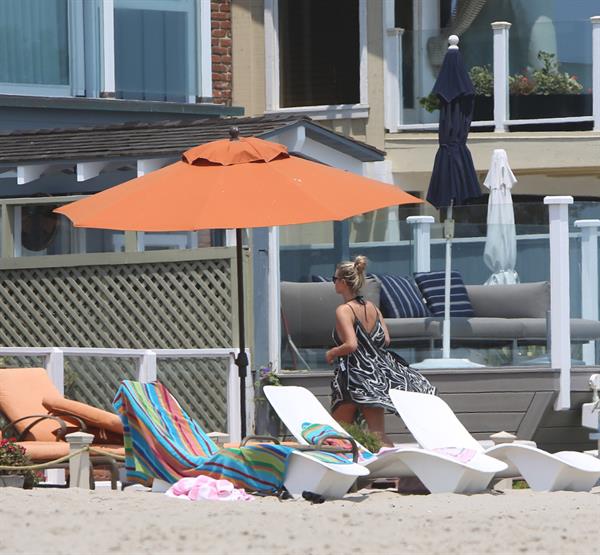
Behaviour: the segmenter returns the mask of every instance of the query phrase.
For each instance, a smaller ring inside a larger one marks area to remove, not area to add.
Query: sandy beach
[[[534,493],[528,490],[513,490],[502,494],[454,495],[401,495],[388,490],[362,491],[348,495],[342,500],[313,505],[305,501],[280,501],[274,498],[260,498],[252,502],[190,502],[141,491],[34,490],[29,491],[6,488],[0,489],[0,552],[37,554],[172,553],[252,554],[415,553],[473,554],[478,553],[537,553],[584,554],[599,553],[600,487],[589,493]]]

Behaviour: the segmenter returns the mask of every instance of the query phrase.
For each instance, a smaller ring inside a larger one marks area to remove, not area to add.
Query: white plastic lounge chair
[[[390,390],[390,396],[403,421],[419,444],[426,449],[452,448],[461,448],[472,449],[508,463],[513,470],[513,477],[522,476],[533,491],[554,491],[558,490],[579,491],[589,491],[600,478],[600,462],[587,454],[571,451],[564,451],[552,454],[532,446],[515,443],[501,444],[485,450],[466,429],[454,414],[450,407],[439,397],[418,393]]]
[[[360,444],[359,448],[370,458],[360,461],[370,472],[369,478],[393,478],[417,476],[431,493],[471,493],[484,491],[495,474],[506,469],[506,464],[479,452],[473,454],[471,460],[463,461],[449,453],[443,453],[412,447],[401,447],[387,451],[378,456],[371,453]],[[304,423],[321,424],[330,426],[342,434],[346,433],[336,420],[331,416],[311,392],[304,388],[295,386],[266,386],[263,392],[285,425],[300,444],[309,444],[302,434]]]

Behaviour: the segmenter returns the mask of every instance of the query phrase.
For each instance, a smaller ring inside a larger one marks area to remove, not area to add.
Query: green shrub
[[[355,422],[350,424],[346,423],[341,423],[342,427],[359,443],[373,453],[377,453],[382,447],[382,443],[378,436],[360,424]]]

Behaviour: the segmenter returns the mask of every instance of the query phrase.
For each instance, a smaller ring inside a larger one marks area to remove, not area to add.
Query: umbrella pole
[[[443,342],[442,354],[443,358],[450,359],[450,300],[451,278],[451,259],[452,241],[454,233],[454,222],[452,218],[453,204],[453,200],[447,210],[446,219],[444,223],[444,233],[446,241],[445,262],[444,306],[444,315],[442,335]]]
[[[246,380],[248,363],[248,359],[245,348],[245,331],[244,298],[243,262],[242,247],[242,229],[236,228],[236,248],[237,270],[238,306],[239,351],[235,363],[238,367],[238,372],[240,383],[240,418],[241,438],[243,439],[246,435]]]

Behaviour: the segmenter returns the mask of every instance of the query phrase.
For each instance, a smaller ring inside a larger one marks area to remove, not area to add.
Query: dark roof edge
[[[198,104],[157,101],[89,98],[79,97],[41,97],[0,94],[0,107],[57,109],[68,110],[90,110],[128,112],[145,112],[171,114],[189,114],[201,116],[242,116],[245,110],[241,107],[232,107],[216,104],[202,103]]]

